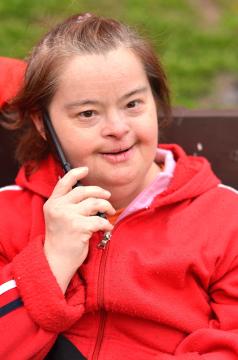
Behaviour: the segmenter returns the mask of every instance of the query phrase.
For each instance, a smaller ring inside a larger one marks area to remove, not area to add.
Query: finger
[[[109,199],[111,195],[112,194],[108,191],[100,187],[96,186],[78,186],[80,187],[73,188],[66,196],[69,202],[78,203],[88,198],[94,198]]]
[[[115,210],[110,203],[110,202],[104,199],[92,198],[88,198],[80,202],[80,204],[77,204],[78,210],[79,213],[84,216],[90,216],[95,215],[99,213],[104,213],[108,215],[114,215],[116,211]]]
[[[88,173],[88,168],[86,167],[78,167],[80,168],[75,168],[71,170],[60,179],[57,183],[51,195],[51,197],[57,197],[62,196],[66,194],[70,191],[71,191],[73,186],[79,181],[85,177]]]
[[[87,222],[87,224],[85,224],[88,229],[89,232],[92,233],[100,231],[106,232],[107,231],[112,231],[113,227],[113,226],[107,219],[96,216],[93,216],[85,218],[85,222]]]

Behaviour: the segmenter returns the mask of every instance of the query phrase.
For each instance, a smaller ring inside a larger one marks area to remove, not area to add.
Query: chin
[[[107,186],[111,187],[124,186],[130,185],[138,181],[139,177],[140,176],[131,175],[133,174],[129,175],[128,176],[128,172],[127,174],[123,176],[124,175],[117,174],[109,178],[104,180],[104,184]]]

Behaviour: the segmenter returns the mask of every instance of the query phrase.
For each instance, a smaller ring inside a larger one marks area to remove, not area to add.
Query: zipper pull
[[[111,237],[111,232],[107,231],[109,232],[105,232],[102,240],[98,243],[97,247],[100,249],[105,249],[106,246],[109,241],[110,241]]]

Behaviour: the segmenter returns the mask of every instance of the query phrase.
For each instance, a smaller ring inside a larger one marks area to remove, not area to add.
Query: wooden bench
[[[164,130],[162,141],[163,142],[177,143],[183,146],[188,154],[200,156],[204,156],[210,161],[214,171],[224,184],[231,186],[238,189],[238,108],[235,110],[192,110],[180,109],[174,110],[173,119],[171,126]]]
[[[238,107],[237,110],[198,110],[174,109],[173,114],[173,120],[170,126],[164,129],[160,138],[160,142],[177,143],[184,147],[187,153],[193,155],[201,155],[207,157],[211,163],[213,169],[222,182],[238,189]],[[21,80],[25,65],[22,61],[0,57],[0,104],[9,97],[14,94]],[[7,131],[0,127],[0,187],[12,183],[17,171],[17,165],[14,159],[14,133]]]

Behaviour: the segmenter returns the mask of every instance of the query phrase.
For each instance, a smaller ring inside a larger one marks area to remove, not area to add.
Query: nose
[[[117,111],[110,111],[112,112],[108,113],[105,119],[102,130],[102,135],[105,137],[112,137],[120,139],[124,136],[130,131],[130,127],[128,122],[124,115]]]

